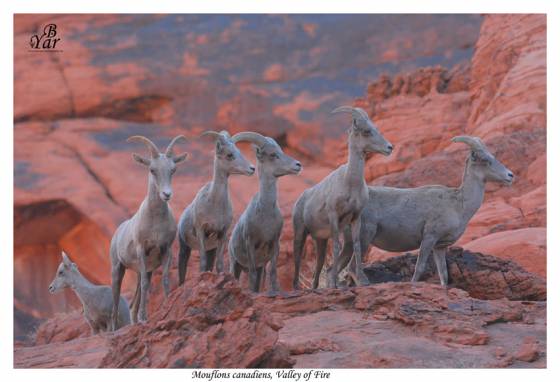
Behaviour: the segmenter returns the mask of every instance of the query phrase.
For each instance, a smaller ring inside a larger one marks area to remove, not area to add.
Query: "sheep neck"
[[[345,173],[344,178],[347,184],[351,188],[361,187],[364,183],[364,178],[365,158],[363,153],[352,145],[350,143],[349,148],[348,161]]]
[[[462,199],[463,219],[466,221],[470,220],[472,217],[480,207],[484,199],[485,185],[484,177],[478,172],[473,169],[469,160],[465,169],[462,183],[460,190]]]
[[[220,166],[216,158],[214,162],[213,179],[210,187],[209,196],[209,200],[217,201],[227,199],[228,191],[228,183],[229,173]]]
[[[261,207],[266,208],[272,208],[276,207],[277,197],[277,178],[271,174],[259,172],[259,189],[258,200]]]
[[[72,280],[71,288],[76,294],[84,306],[85,307],[87,300],[89,300],[92,290],[93,284],[92,284],[76,270],[73,275]]]

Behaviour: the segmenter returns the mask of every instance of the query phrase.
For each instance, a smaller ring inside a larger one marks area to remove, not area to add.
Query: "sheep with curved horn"
[[[354,240],[353,254],[359,259],[361,255],[359,236],[361,222],[360,215],[368,199],[367,188],[364,178],[365,157],[369,153],[378,152],[388,156],[394,148],[381,134],[363,109],[349,106],[342,106],[332,111],[332,113],[351,113],[352,120],[348,138],[348,162],[332,172],[319,183],[303,192],[295,203],[292,216],[294,231],[293,253],[295,265],[293,284],[294,289],[299,289],[299,283],[300,265],[306,238],[310,234],[314,240],[317,253],[317,261],[312,288],[318,288],[319,276],[324,263],[328,239],[333,239],[333,263],[338,266],[341,251],[340,234],[349,226]],[[367,279],[361,268],[357,268],[357,276],[362,284],[367,284]],[[331,272],[328,286],[336,288],[336,272]]]
[[[512,185],[513,173],[494,157],[479,137],[457,136],[452,141],[466,144],[471,149],[466,161],[461,187],[455,188],[436,185],[405,189],[388,187],[370,186],[368,190],[368,201],[362,214],[361,247],[366,254],[371,244],[384,250],[394,252],[402,252],[420,249],[412,281],[418,281],[424,271],[428,258],[433,254],[441,285],[446,286],[448,282],[448,275],[445,257],[446,249],[460,238],[470,220],[483,203],[486,182],[496,182]],[[345,244],[340,265],[338,271],[342,270],[352,258],[352,238],[349,232],[345,232]],[[356,268],[355,257],[350,267]]]
[[[147,158],[137,154],[133,154],[134,160],[148,168],[148,193],[135,214],[119,226],[112,237],[110,249],[113,303],[112,316],[112,331],[117,328],[119,296],[123,277],[127,268],[137,273],[137,288],[131,304],[131,318],[133,322],[145,322],[147,318],[146,306],[152,272],[159,266],[163,264],[162,281],[163,287],[166,297],[169,292],[169,269],[172,256],[170,249],[176,234],[176,223],[168,203],[172,196],[171,179],[176,170],[176,165],[186,159],[187,153],[175,157],[173,150],[174,145],[181,140],[187,140],[184,136],[176,136],[168,146],[164,153],[160,153],[155,144],[147,138],[142,136],[132,136],[126,141],[131,142],[141,142],[147,147],[151,155]]]
[[[230,259],[230,270],[238,280],[242,270],[248,272],[250,288],[253,292],[258,292],[261,284],[261,277],[270,261],[270,292],[278,292],[277,271],[277,260],[279,253],[279,240],[283,225],[283,219],[277,201],[277,179],[282,176],[292,174],[298,174],[302,168],[301,163],[286,155],[274,139],[266,137],[254,132],[243,132],[237,134],[232,138],[234,142],[245,140],[253,143],[257,160],[257,168],[259,176],[259,191],[252,199],[234,227],[228,247]]]
[[[216,260],[216,272],[223,272],[223,253],[227,239],[227,234],[233,218],[232,205],[228,187],[228,180],[230,175],[235,174],[250,176],[255,172],[255,168],[241,153],[227,131],[218,132],[212,131],[203,132],[200,137],[211,137],[215,142],[214,164],[212,181],[206,184],[201,188],[192,202],[185,209],[180,217],[178,226],[179,246],[180,244],[178,269],[179,275],[179,285],[183,284],[186,276],[187,266],[190,255],[192,249],[198,249],[200,257],[200,272],[212,271]]]

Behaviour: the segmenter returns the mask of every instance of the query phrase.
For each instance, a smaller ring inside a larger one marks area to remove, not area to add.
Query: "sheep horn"
[[[241,132],[236,134],[232,137],[232,141],[235,143],[239,141],[249,141],[254,143],[258,146],[261,147],[268,143],[266,137],[258,133],[254,132]]]
[[[133,142],[135,141],[144,143],[149,150],[151,154],[152,158],[157,158],[159,155],[159,151],[156,145],[149,139],[143,136],[132,136],[127,139],[127,142]]]
[[[357,107],[345,106],[340,106],[332,111],[331,114],[342,113],[351,113],[354,118],[358,118],[369,119],[369,117],[366,112],[362,109]]]
[[[176,143],[180,140],[185,140],[186,142],[187,138],[185,136],[181,135],[174,137],[173,139],[168,146],[165,152],[165,155],[168,157],[173,157],[173,148]]]
[[[454,143],[461,142],[467,144],[473,151],[478,150],[487,151],[486,147],[480,138],[476,137],[466,136],[458,136],[451,139]]]
[[[221,132],[219,133],[215,131],[206,131],[199,135],[199,137],[208,136],[210,136],[214,138],[216,140],[218,139],[223,140],[225,137],[223,133]]]

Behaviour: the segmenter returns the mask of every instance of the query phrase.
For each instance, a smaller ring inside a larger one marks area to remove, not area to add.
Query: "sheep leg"
[[[343,269],[347,266],[351,259],[354,260],[353,256],[352,258],[353,250],[353,243],[351,233],[349,230],[345,230],[344,235],[344,240],[339,267],[337,271],[337,277]],[[356,264],[353,260],[352,264]]]
[[[266,277],[267,271],[266,266],[263,266],[263,272],[262,274],[261,287],[263,291],[265,289],[266,281]]]
[[[295,269],[294,270],[293,289],[296,290],[300,289],[299,280],[301,261],[304,249],[305,242],[307,237],[308,233],[303,225],[303,221],[299,224],[294,221],[294,231],[293,252]]]
[[[206,271],[210,272],[213,270],[215,261],[216,259],[216,253],[217,249],[212,249],[207,251],[206,252],[207,262],[206,267]]]
[[[179,281],[179,285],[182,285],[184,283],[186,275],[188,262],[191,253],[191,249],[185,242],[179,234],[179,248],[178,263]]]
[[[196,230],[196,235],[199,241],[199,254],[200,260],[199,269],[201,273],[206,271],[207,267],[207,257],[204,240],[205,235],[203,230],[202,232],[201,228]]]
[[[256,288],[254,291],[254,292],[258,292],[260,291],[261,281],[262,277],[263,267],[258,267],[256,270],[256,280],[255,282]]]
[[[139,313],[138,322],[147,322],[147,299],[150,285],[150,281],[146,267],[145,258],[146,258],[145,253],[143,249],[139,248],[138,253],[138,257],[140,260],[140,277],[141,283],[140,300]]]
[[[236,280],[239,280],[242,269],[241,265],[234,260],[232,260],[230,259],[232,266],[229,268],[233,268],[232,269],[230,273],[233,273]]]
[[[99,328],[98,327],[95,323],[95,322],[90,319],[86,317],[86,321],[87,321],[90,327],[91,331],[91,335],[95,335],[99,332]]]
[[[218,243],[215,256],[216,258],[216,273],[220,273],[224,272],[224,255],[223,255],[225,247],[226,241],[226,233],[224,233],[222,238]]]
[[[276,239],[272,245],[272,256],[269,268],[270,272],[270,281],[269,290],[272,292],[278,292],[279,288],[277,280],[277,261],[279,254],[279,241]],[[266,275],[266,269],[263,265],[264,272]]]
[[[112,279],[112,292],[113,302],[111,318],[111,330],[115,331],[117,327],[118,311],[119,302],[120,298],[120,292],[123,278],[125,273],[125,269],[124,265],[117,261],[116,263],[112,264],[112,273],[111,271]]]
[[[350,230],[345,230],[344,237],[344,244],[341,257],[342,257],[339,269],[338,270],[339,273],[346,267],[352,259],[351,269],[356,270],[356,264],[355,259],[352,255],[353,251],[353,245],[352,234]],[[362,260],[363,262],[363,256],[368,253],[371,242],[373,239],[370,240],[369,238],[374,238],[377,230],[377,226],[372,227],[368,226],[369,230],[362,225],[360,237]],[[369,284],[369,278],[368,281]]]
[[[137,276],[137,285],[134,296],[130,304],[130,310],[131,320],[132,324],[137,322],[138,314],[139,301],[140,297],[141,283],[140,275],[138,273]]]
[[[164,292],[165,297],[167,298],[169,294],[170,289],[169,284],[169,273],[172,256],[171,249],[170,251],[170,246],[166,246],[165,248],[161,249],[162,253],[163,254],[164,254],[162,274],[162,284]]]
[[[418,257],[415,267],[414,274],[412,278],[412,282],[418,282],[425,269],[427,261],[431,254],[436,241],[432,236],[424,236],[423,240],[422,240]]]
[[[249,285],[250,289],[254,292],[258,292],[259,288],[258,280],[257,269],[255,261],[255,250],[253,244],[248,243],[247,247],[248,251],[248,267]]]
[[[355,221],[351,223],[351,228],[353,247],[353,257],[355,261],[355,265],[354,269],[356,280],[356,285],[361,286],[369,285],[369,280],[365,275],[363,271],[362,255],[361,236],[361,217],[358,217]],[[336,269],[340,269],[337,266]]]
[[[446,261],[446,248],[434,248],[433,253],[434,259],[437,269],[440,280],[440,282],[443,287],[447,287],[448,281],[448,273]]]
[[[329,219],[331,231],[331,237],[333,241],[333,246],[332,250],[333,254],[333,265],[331,269],[329,280],[329,288],[337,288],[337,268],[338,270],[340,260],[339,259],[341,250],[340,235],[338,223],[338,217],[336,213],[329,213]]]
[[[323,267],[326,255],[327,241],[326,239],[315,239],[315,249],[317,253],[317,258],[312,287],[313,289],[317,289],[319,284],[320,275]]]

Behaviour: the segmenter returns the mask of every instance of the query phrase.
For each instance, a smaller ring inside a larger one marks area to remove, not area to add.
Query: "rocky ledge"
[[[194,288],[183,286],[173,291],[147,323],[126,327],[114,333],[90,336],[88,328],[80,322],[80,311],[49,320],[39,328],[32,346],[18,345],[14,350],[14,364],[15,368],[42,367],[185,367],[224,368],[291,367],[350,367],[354,368],[373,367],[546,367],[546,301],[512,301],[505,298],[486,300],[471,297],[467,291],[454,288],[445,289],[434,283],[385,282],[364,287],[253,294],[246,291],[228,274],[202,273]],[[373,269],[391,269],[391,264],[377,264],[367,268],[370,276]],[[462,254],[462,258],[470,256],[478,263],[490,260],[477,254]],[[539,287],[539,279],[524,278],[527,284],[533,283],[536,291]],[[461,262],[455,259],[450,268]],[[540,299],[538,293],[532,299]]]

